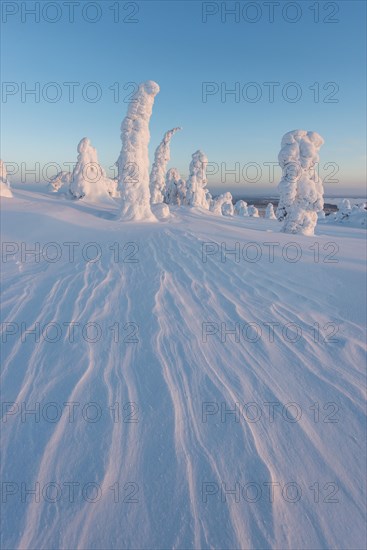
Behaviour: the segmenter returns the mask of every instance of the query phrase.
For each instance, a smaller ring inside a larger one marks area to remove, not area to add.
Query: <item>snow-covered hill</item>
[[[119,207],[95,205],[13,188],[14,199],[2,199],[2,440],[1,476],[3,484],[2,547],[26,549],[169,549],[237,549],[270,548],[278,549],[365,548],[365,418],[364,414],[365,230],[327,224],[318,226],[316,237],[280,234],[278,221],[252,218],[226,217],[190,208],[172,208],[172,218],[158,224],[126,223],[115,220]],[[25,255],[25,249],[40,246],[40,256]]]

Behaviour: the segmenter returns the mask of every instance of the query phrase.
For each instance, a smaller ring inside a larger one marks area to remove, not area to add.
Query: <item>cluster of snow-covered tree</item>
[[[346,223],[347,224],[354,227],[367,227],[367,203],[363,201],[358,201],[357,200],[358,204],[351,205],[351,201],[348,199],[342,199],[339,204],[337,212],[333,213],[326,217],[325,221],[328,222]]]
[[[170,158],[170,143],[174,134],[182,128],[176,127],[166,132],[155,152],[154,161],[149,174],[149,164],[148,147],[150,138],[149,125],[155,97],[159,91],[159,86],[154,82],[148,81],[140,85],[134,101],[129,106],[127,114],[121,125],[122,148],[117,163],[118,175],[116,179],[108,178],[105,171],[99,163],[97,153],[87,137],[79,142],[77,162],[72,172],[61,172],[50,180],[50,189],[54,192],[63,193],[75,199],[103,200],[116,199],[121,200],[121,218],[125,220],[151,220],[169,215],[169,206],[180,206],[199,207],[217,214],[227,216],[237,215],[242,216],[259,217],[257,208],[240,199],[234,206],[231,193],[227,192],[213,198],[208,189],[206,171],[208,160],[205,154],[200,149],[193,153],[189,169],[189,175],[187,179],[182,178],[177,168],[167,169]],[[265,216],[270,219],[275,219],[273,207],[269,205]]]
[[[96,150],[86,137],[79,142],[77,162],[72,172],[60,172],[50,182],[50,188],[53,192],[64,193],[72,198],[106,202],[118,199],[121,204],[121,219],[128,221],[153,221],[169,216],[171,206],[198,207],[224,216],[260,217],[257,208],[240,199],[234,205],[231,193],[227,192],[213,198],[207,187],[206,171],[208,159],[200,149],[193,153],[187,180],[181,177],[177,168],[167,169],[170,158],[170,142],[175,133],[182,128],[176,127],[166,132],[155,152],[154,161],[150,172],[148,149],[150,138],[149,125],[155,98],[160,90],[158,84],[148,80],[140,85],[134,101],[130,103],[127,114],[121,125],[122,148],[116,164],[118,172],[116,179],[109,178],[99,162]],[[321,178],[317,175],[315,167],[319,160],[319,149],[325,141],[318,133],[295,129],[283,136],[278,161],[284,173],[278,187],[280,198],[276,214],[271,203],[266,207],[265,218],[283,220],[283,232],[313,235],[317,221],[323,214],[323,187]],[[1,195],[10,197],[11,193],[4,166],[1,162]],[[335,221],[340,221],[358,214],[345,204]]]

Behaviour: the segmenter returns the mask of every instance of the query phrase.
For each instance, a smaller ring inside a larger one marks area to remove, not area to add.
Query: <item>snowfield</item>
[[[315,237],[280,233],[281,224],[273,219],[219,216],[201,208],[171,207],[171,217],[158,223],[120,222],[120,205],[112,199],[100,205],[13,186],[13,199],[2,198],[2,393],[2,547],[8,549],[322,549],[361,549],[366,547],[365,504],[366,445],[365,399],[365,229],[333,224],[317,224]],[[25,256],[25,247],[34,249],[38,242],[41,254]]]

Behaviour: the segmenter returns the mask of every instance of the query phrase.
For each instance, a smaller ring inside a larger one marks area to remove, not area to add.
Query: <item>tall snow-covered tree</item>
[[[0,159],[0,195],[1,197],[12,198],[13,196],[10,186],[10,182],[7,178],[7,172],[6,167],[4,162]]]
[[[206,171],[208,160],[206,156],[202,151],[199,150],[193,153],[189,169],[189,176],[187,182],[187,188],[186,201],[189,206],[196,207],[201,207],[205,209],[209,209],[208,199],[206,186],[207,182]]]
[[[240,216],[247,217],[249,216],[247,202],[246,202],[243,200],[238,200],[235,205],[234,208],[234,212],[235,214]]]
[[[323,209],[323,188],[322,181],[316,172],[315,166],[319,159],[319,150],[324,142],[323,138],[315,132],[308,132],[304,130],[294,130],[284,135],[281,144],[281,150],[278,156],[279,163],[283,171],[283,176],[278,186],[280,198],[276,214],[278,219],[284,222],[282,230],[287,233],[298,233],[313,236],[318,217],[318,212]]]
[[[150,181],[151,203],[154,204],[163,202],[164,198],[166,182],[167,165],[170,159],[170,142],[173,135],[182,128],[177,127],[170,130],[165,133],[163,139],[155,151],[155,156],[150,175]]]
[[[277,219],[275,214],[273,205],[272,203],[268,203],[265,213],[265,217],[266,219],[270,219],[274,220]]]
[[[70,192],[76,199],[85,198],[94,201],[109,200],[110,196],[108,190],[108,179],[104,170],[99,163],[96,149],[92,146],[88,138],[83,138],[78,145],[78,153],[77,162],[71,175],[70,182]],[[61,179],[67,181],[67,177],[65,174]]]
[[[151,117],[155,97],[160,91],[159,85],[153,81],[147,81],[140,84],[134,99],[129,106],[127,114],[122,123],[121,130],[122,149],[117,162],[119,189],[122,201],[121,219],[127,221],[155,221],[156,219],[151,209],[150,202],[149,169],[149,162],[148,147],[150,139],[149,122]]]

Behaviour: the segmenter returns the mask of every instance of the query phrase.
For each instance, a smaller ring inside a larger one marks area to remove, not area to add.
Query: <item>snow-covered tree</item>
[[[71,172],[61,171],[50,179],[48,187],[51,192],[58,193],[65,193],[69,194],[70,192]]]
[[[257,208],[253,205],[249,205],[251,206],[248,206],[248,215],[251,217],[257,218],[259,217],[259,213]]]
[[[365,203],[351,205],[350,200],[344,198],[339,205],[338,210],[335,214],[334,221],[341,223],[346,223],[354,227],[367,227],[367,212]]]
[[[104,170],[99,163],[96,149],[92,146],[88,138],[83,138],[79,143],[77,148],[78,152],[77,162],[71,175],[70,182],[70,192],[76,199],[85,198],[92,201],[109,200],[110,196],[108,190],[109,186],[113,186],[113,182],[108,179]],[[63,179],[68,179],[65,175]]]
[[[180,205],[187,205],[187,182],[186,180],[181,178],[178,182],[177,184],[178,198],[180,202]]]
[[[227,200],[222,206],[222,215],[225,216],[233,216],[234,214],[234,207],[232,201],[233,200]]]
[[[1,197],[12,198],[13,196],[10,186],[10,182],[7,178],[7,172],[5,164],[1,159],[0,162],[0,195]]]
[[[120,192],[118,188],[118,179],[116,178],[106,178],[106,185],[107,191],[111,197],[116,198],[120,198],[121,196]]]
[[[272,203],[268,203],[265,213],[265,218],[267,219],[271,219],[273,220],[277,219],[275,215],[274,208]]]
[[[350,214],[349,219],[350,224],[355,227],[367,227],[367,211],[364,205],[354,205]]]
[[[300,233],[306,235],[313,235],[317,220],[319,211],[323,209],[323,187],[321,178],[316,173],[315,166],[319,159],[319,150],[324,142],[323,138],[315,132],[309,132],[302,130],[294,130],[284,135],[281,144],[281,150],[278,156],[279,163],[283,171],[283,176],[278,186],[280,198],[276,214],[280,221],[284,220],[282,231],[289,233]]]
[[[181,178],[179,171],[175,168],[170,168],[167,172],[166,176],[165,185],[165,190],[164,199],[165,203],[172,205],[184,205],[186,201],[186,181]]]
[[[235,205],[234,208],[234,212],[235,214],[240,216],[247,217],[249,216],[247,202],[246,202],[243,200],[238,200]]]
[[[232,196],[230,192],[226,192],[216,197],[211,201],[210,209],[214,214],[229,216],[233,216],[234,212],[233,204],[232,200]]]
[[[210,209],[213,203],[213,199],[212,195],[209,190],[210,189],[206,189],[206,199],[208,206],[209,210]]]
[[[163,139],[155,151],[155,156],[154,161],[150,175],[150,182],[151,202],[152,204],[161,203],[164,201],[167,165],[170,159],[170,142],[173,135],[182,128],[177,127],[170,130],[165,133]]]
[[[202,151],[198,150],[193,154],[189,169],[189,176],[187,182],[187,186],[186,201],[189,206],[196,207],[201,207],[205,209],[209,209],[206,185],[207,184],[206,171],[208,160],[206,156]]]
[[[341,222],[342,221],[350,216],[352,209],[351,205],[350,200],[344,198],[338,206],[338,210],[335,215],[335,221]]]
[[[147,81],[140,84],[134,99],[129,105],[128,112],[121,125],[121,131],[122,149],[117,162],[119,187],[122,201],[121,219],[128,221],[152,221],[156,219],[152,212],[150,204],[149,165],[148,147],[150,138],[149,125],[155,97],[159,92],[159,85],[153,81]]]

